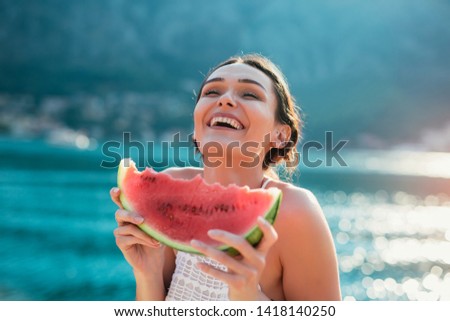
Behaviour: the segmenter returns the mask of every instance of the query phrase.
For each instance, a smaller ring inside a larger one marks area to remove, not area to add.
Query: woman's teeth
[[[213,126],[219,125],[220,126],[227,126],[224,124],[226,124],[230,125],[226,127],[231,127],[238,130],[242,129],[243,127],[239,122],[234,119],[229,118],[225,117],[213,117],[213,118],[210,123],[211,128]]]

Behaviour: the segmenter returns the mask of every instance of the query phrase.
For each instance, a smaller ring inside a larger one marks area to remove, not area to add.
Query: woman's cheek
[[[270,134],[274,126],[274,118],[269,115],[262,113],[257,116],[254,113],[253,117],[253,121],[250,121],[254,124],[258,124],[255,126],[250,126],[249,130],[249,134],[255,141],[260,142],[265,142],[270,139]]]
[[[203,129],[205,116],[205,109],[204,105],[199,102],[196,106],[193,113],[194,127],[194,138],[198,141],[200,141],[202,137],[203,133]]]

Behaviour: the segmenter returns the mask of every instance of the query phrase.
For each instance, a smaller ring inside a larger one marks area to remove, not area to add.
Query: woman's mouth
[[[209,123],[208,127],[217,127],[228,128],[236,130],[239,130],[244,129],[244,126],[237,120],[236,119],[224,116],[215,116],[217,117],[213,117]]]

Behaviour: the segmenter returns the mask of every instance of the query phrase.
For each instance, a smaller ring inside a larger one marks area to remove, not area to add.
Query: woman
[[[203,159],[203,168],[169,168],[166,172],[176,178],[190,179],[199,174],[209,183],[219,182],[223,185],[235,184],[252,188],[278,187],[283,193],[283,199],[274,227],[262,219],[258,224],[265,236],[255,249],[244,238],[224,231],[214,230],[209,232],[210,237],[238,249],[241,255],[237,257],[231,257],[220,251],[194,240],[191,244],[205,256],[199,256],[178,252],[160,244],[143,232],[135,224],[143,223],[143,218],[137,214],[120,209],[116,211],[117,228],[114,232],[117,245],[133,269],[136,280],[136,299],[144,300],[340,300],[339,278],[335,250],[331,234],[319,204],[310,191],[278,180],[270,166],[282,162],[292,162],[295,158],[301,123],[297,114],[295,104],[283,75],[271,61],[261,55],[247,55],[231,58],[212,69],[206,77],[198,94],[194,115],[194,134],[196,146]],[[120,206],[119,189],[111,189],[111,198]]]

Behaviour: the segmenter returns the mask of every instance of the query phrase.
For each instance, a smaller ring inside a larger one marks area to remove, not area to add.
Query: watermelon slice
[[[257,226],[257,218],[262,216],[273,225],[281,201],[282,193],[278,188],[260,189],[253,189],[232,185],[225,187],[217,183],[208,185],[199,174],[191,180],[175,179],[165,173],[157,172],[148,167],[140,173],[131,159],[125,159],[120,162],[118,173],[118,185],[121,191],[120,199],[125,209],[139,213],[145,220],[139,227],[148,234],[162,243],[181,251],[197,253],[195,249],[190,246],[190,240],[196,239],[225,251],[232,255],[237,255],[237,251],[210,238],[206,233],[211,229],[221,229],[243,236],[253,245],[257,245],[263,234]]]

